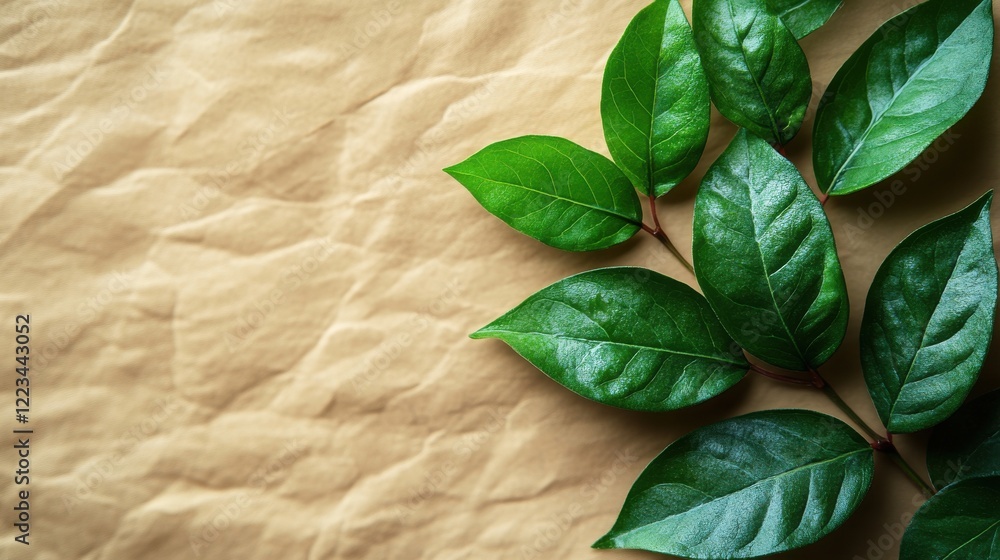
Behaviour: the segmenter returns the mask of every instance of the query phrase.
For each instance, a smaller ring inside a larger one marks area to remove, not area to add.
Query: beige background
[[[14,372],[2,374],[0,557],[41,559],[308,559],[655,558],[651,554],[588,549],[610,526],[634,477],[664,446],[694,427],[756,409],[803,406],[834,412],[818,395],[751,377],[712,403],[677,413],[646,415],[607,408],[582,399],[554,384],[497,341],[472,342],[465,336],[533,292],[572,273],[609,265],[645,265],[690,283],[694,281],[651,237],[642,236],[619,248],[592,254],[564,254],[520,235],[482,210],[468,193],[439,170],[494,141],[529,133],[561,135],[605,152],[598,110],[604,60],[642,1],[563,0],[550,2],[457,0],[277,3],[260,0],[93,2],[6,2],[0,9],[0,275],[0,354],[13,370],[13,319],[20,312],[32,316],[31,549],[12,541]],[[829,203],[853,303],[851,326],[844,346],[823,371],[871,422],[878,422],[861,381],[856,339],[866,289],[882,257],[912,229],[963,206],[997,184],[998,82],[993,79],[982,102],[953,131],[953,139],[898,176],[905,194],[890,197],[889,184]],[[896,544],[886,527],[915,509],[916,489],[882,460],[862,511],[829,539],[782,559],[895,558]],[[820,92],[844,60],[882,21],[914,3],[850,0],[828,25],[803,41]],[[693,178],[661,202],[664,227],[685,253],[690,253]],[[717,116],[697,179],[736,129]],[[811,184],[809,123],[788,149]],[[904,437],[900,445],[914,462],[922,462],[921,437]],[[977,393],[998,384],[995,351]]]

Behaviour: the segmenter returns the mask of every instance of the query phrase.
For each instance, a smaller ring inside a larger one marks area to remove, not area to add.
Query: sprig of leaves
[[[822,203],[782,151],[800,130],[812,91],[808,63],[797,41],[829,20],[842,0],[694,0],[690,27],[677,0],[656,0],[635,16],[607,62],[600,110],[611,159],[561,138],[530,136],[495,143],[448,170],[485,208],[516,229],[553,247],[574,251],[600,250],[625,241],[644,228],[676,251],[658,224],[655,200],[671,191],[695,169],[707,142],[710,104],[742,128],[703,178],[694,203],[693,270],[703,293],[653,271],[637,268],[611,268],[584,272],[548,286],[471,336],[501,339],[557,383],[592,401],[638,411],[663,411],[696,405],[731,388],[751,370],[776,380],[819,387],[870,439],[835,418],[803,410],[763,411],[702,427],[668,446],[638,477],[613,528],[593,545],[598,548],[636,548],[691,558],[751,558],[805,546],[830,533],[854,512],[872,482],[875,451],[885,451],[928,493],[934,492],[895,450],[891,435],[936,427],[928,449],[928,471],[939,492],[917,513],[902,542],[903,560],[1000,559],[1000,395],[994,393],[961,407],[977,379],[992,337],[999,281],[989,218],[992,191],[967,208],[915,231],[885,259],[869,291],[860,333],[863,374],[885,434],[865,424],[817,370],[839,347],[848,326],[848,296],[832,230],[822,205],[829,195],[845,195],[879,182],[903,167],[970,109],[983,91],[992,53],[993,25],[991,0],[929,0],[886,22],[840,69],[822,100],[813,132],[814,162]],[[643,225],[639,193],[649,197],[654,226]]]

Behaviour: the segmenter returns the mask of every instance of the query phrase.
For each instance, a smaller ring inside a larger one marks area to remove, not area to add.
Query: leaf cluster
[[[811,135],[818,196],[782,151],[802,127],[813,86],[809,66],[798,40],[823,25],[839,8],[842,0],[694,0],[691,24],[677,0],[657,0],[636,14],[607,61],[600,109],[610,159],[561,137],[529,136],[497,142],[448,170],[487,210],[517,230],[551,246],[568,251],[591,251],[619,245],[645,229],[676,251],[659,225],[655,203],[692,173],[705,150],[712,104],[740,130],[701,180],[694,206],[693,270],[700,291],[649,269],[607,268],[574,275],[540,291],[471,336],[500,339],[553,380],[580,395],[603,404],[639,411],[667,411],[695,405],[725,392],[752,371],[772,379],[822,389],[864,433],[833,417],[808,410],[771,410],[741,416],[695,430],[668,446],[637,478],[613,527],[593,547],[643,549],[686,558],[723,559],[760,557],[811,544],[835,530],[856,510],[872,482],[876,450],[898,457],[891,435],[933,429],[926,466],[937,493],[907,464],[903,468],[932,495],[915,516],[902,540],[901,559],[1000,559],[1000,391],[964,404],[978,379],[992,336],[999,283],[989,215],[992,190],[965,209],[920,228],[899,244],[883,262],[869,290],[860,331],[862,373],[885,431],[871,429],[843,402],[819,371],[844,340],[849,321],[848,292],[824,202],[879,183],[904,167],[970,110],[985,88],[993,46],[992,0],[928,0],[887,21],[846,61],[823,94]],[[654,225],[645,225],[640,195],[648,199]]]

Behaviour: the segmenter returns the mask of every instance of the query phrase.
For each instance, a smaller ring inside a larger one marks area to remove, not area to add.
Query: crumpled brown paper
[[[633,479],[664,446],[696,426],[757,409],[801,406],[836,411],[811,392],[750,379],[711,403],[672,414],[645,415],[599,406],[561,389],[497,341],[472,342],[468,333],[548,284],[579,271],[620,263],[651,267],[693,284],[693,279],[650,237],[594,254],[564,254],[520,235],[486,213],[463,188],[439,171],[494,141],[530,133],[560,135],[606,153],[599,118],[600,83],[607,55],[642,2],[475,2],[468,0],[279,3],[243,0],[114,3],[46,0],[3,4],[0,42],[0,154],[1,326],[6,363],[13,369],[14,315],[31,313],[31,545],[13,542],[13,372],[8,370],[0,408],[6,452],[0,453],[1,557],[15,559],[307,559],[655,558],[645,553],[588,549],[611,525]],[[998,89],[994,79],[980,103],[935,151],[881,187],[831,201],[829,209],[853,300],[851,329],[842,349],[824,369],[845,397],[876,423],[860,376],[856,340],[866,288],[883,256],[912,229],[963,206],[997,183]],[[778,559],[894,558],[899,524],[922,500],[913,486],[880,458],[878,476],[859,514],[822,543]],[[881,22],[915,2],[849,2],[828,25],[803,41],[819,94],[842,62]],[[689,253],[692,202],[698,180],[736,130],[716,114],[708,150],[696,174],[661,204],[662,221],[677,245]],[[788,150],[811,182],[809,123]],[[922,462],[920,436],[898,438],[907,457]],[[998,384],[992,356],[981,389]]]

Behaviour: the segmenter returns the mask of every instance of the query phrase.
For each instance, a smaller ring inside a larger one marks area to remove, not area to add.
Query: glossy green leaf
[[[695,39],[704,62],[712,99],[720,112],[736,124],[773,143],[784,144],[793,138],[800,128],[811,96],[812,86],[809,69],[805,56],[794,36],[777,15],[771,13],[765,0],[697,0],[693,8],[693,24]]]
[[[500,318],[473,334],[473,338],[499,338],[554,380],[584,397],[606,404],[635,410],[652,411],[670,410],[696,404],[719,394],[738,382],[747,372],[748,364],[741,351],[726,334],[703,297],[685,284],[651,271],[639,268],[610,268],[583,273],[563,280],[540,291]]]
[[[845,335],[849,315],[848,296],[830,225],[821,205],[793,165],[762,140],[742,130],[707,173],[695,201],[693,253],[696,274],[702,290],[731,336],[750,353],[774,365],[800,371],[818,367],[834,353]]]
[[[774,410],[745,415],[699,429],[671,444],[644,470],[631,489],[615,525],[608,534],[595,543],[595,548],[620,548],[641,549],[689,558],[712,559],[748,558],[777,553],[813,543],[834,530],[852,514],[870,487],[874,466],[873,451],[867,442],[842,421],[816,412],[801,410]]]
[[[768,0],[768,4],[772,11],[778,15],[796,38],[801,39],[816,30],[829,20],[832,15],[842,6],[844,0]]]
[[[835,195],[850,193],[874,184],[897,172],[914,159],[940,135],[968,112],[984,91],[992,55],[994,33],[991,0],[929,0],[888,21],[850,57],[833,79],[819,107],[814,132],[814,168],[822,191]]]
[[[954,413],[965,399],[977,379],[992,336],[998,284],[989,216],[991,191],[966,209],[925,226],[912,234],[891,252],[879,269],[870,288],[861,327],[861,361],[870,394],[884,424],[891,433],[908,433],[931,427]]]
[[[641,227],[642,211],[636,192],[621,171],[607,158],[562,138],[538,136],[526,136],[490,145],[467,160],[445,170],[468,189],[487,210],[517,230],[556,248],[574,251],[603,249],[623,242],[632,237]]]
[[[944,489],[929,500],[917,512],[906,531],[901,542],[900,560],[1000,560],[1000,477],[985,478],[964,480]]]
[[[688,22],[677,0],[657,0],[634,18],[609,58],[604,77],[601,109],[605,135],[611,155],[642,193],[663,196],[694,170],[701,156],[707,139],[710,121],[710,101],[707,82]]]
[[[982,396],[963,406],[950,418],[936,427],[928,445],[927,458],[928,470],[936,487],[941,488],[963,478],[990,476],[1000,476],[1000,390]]]

